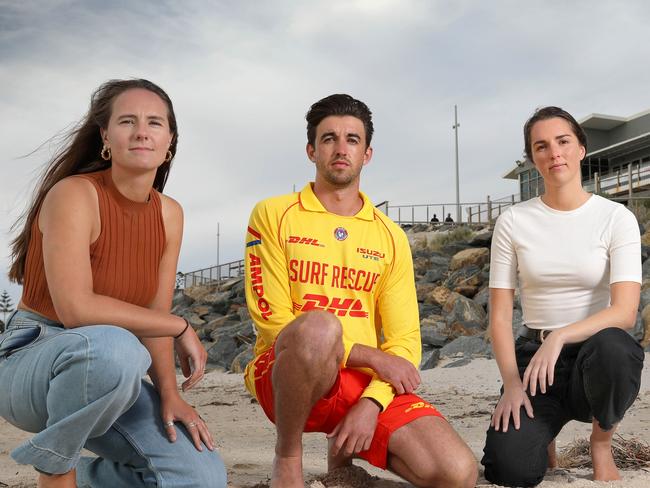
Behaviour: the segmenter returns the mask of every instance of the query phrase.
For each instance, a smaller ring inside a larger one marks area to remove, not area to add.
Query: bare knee
[[[478,476],[478,467],[477,460],[468,448],[459,451],[451,453],[443,463],[436,463],[438,469],[424,475],[422,487],[425,488],[443,487],[456,488],[473,488],[476,484]]]
[[[313,311],[302,315],[286,327],[278,338],[276,346],[276,354],[287,350],[311,364],[317,363],[321,360],[334,359],[338,365],[343,357],[344,351],[342,341],[342,329],[339,320],[331,313],[320,311]]]
[[[415,485],[422,488],[437,487],[462,488],[475,486],[478,475],[478,468],[476,458],[469,448],[445,420],[439,417],[431,416],[424,416],[413,421],[394,432],[389,443],[389,451],[396,454],[390,467],[397,473],[401,475]]]
[[[450,468],[443,473],[446,481],[437,486],[446,486],[462,488],[475,487],[478,476],[478,463],[471,451],[467,448],[466,452],[460,452],[456,454],[453,462],[450,462]]]

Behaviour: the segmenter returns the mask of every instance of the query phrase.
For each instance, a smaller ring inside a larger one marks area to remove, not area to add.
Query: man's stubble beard
[[[361,171],[359,167],[359,171],[355,173],[339,174],[335,172],[331,171],[326,171],[323,175],[324,179],[331,185],[336,188],[343,189],[349,187],[354,181],[359,179]]]

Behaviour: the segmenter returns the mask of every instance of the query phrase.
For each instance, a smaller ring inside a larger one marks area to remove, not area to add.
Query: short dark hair
[[[346,94],[334,94],[320,100],[312,105],[306,115],[307,125],[307,138],[310,145],[315,146],[316,128],[323,119],[329,116],[345,116],[347,115],[355,117],[362,121],[365,131],[366,147],[370,146],[374,130],[372,120],[372,113],[366,104]]]
[[[554,118],[561,118],[567,121],[571,127],[574,134],[582,146],[587,150],[587,136],[582,128],[573,116],[561,108],[553,106],[546,106],[548,107],[538,108],[532,116],[527,121],[524,126],[525,154],[532,163],[531,133],[533,125],[539,121]]]

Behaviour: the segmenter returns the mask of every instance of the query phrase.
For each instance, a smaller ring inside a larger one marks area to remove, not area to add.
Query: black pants
[[[482,463],[485,467],[485,476],[488,481],[501,485],[515,487],[530,487],[539,484],[544,477],[548,464],[547,447],[566,423],[572,420],[590,423],[594,417],[603,430],[608,430],[620,421],[638,394],[644,357],[643,349],[629,334],[618,328],[606,328],[584,342],[564,346],[556,364],[554,384],[542,395],[540,391],[532,398],[529,394],[535,418],[529,418],[522,406],[520,413],[520,429],[516,431],[511,417],[507,432],[496,431],[491,425],[488,430]],[[520,377],[540,345],[538,341],[519,337],[514,345]]]

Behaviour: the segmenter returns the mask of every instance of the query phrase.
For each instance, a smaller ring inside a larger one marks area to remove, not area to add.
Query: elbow
[[[88,300],[81,297],[71,297],[71,299],[53,300],[54,309],[60,321],[64,326],[66,328],[73,328],[89,324],[85,311],[88,307]]]
[[[55,307],[55,310],[60,322],[66,328],[74,328],[83,325],[83,322],[80,315],[76,310],[66,307]]]
[[[624,330],[628,330],[633,329],[636,324],[638,314],[636,309],[629,308],[625,310],[621,310],[620,317],[617,325]]]
[[[624,321],[623,328],[626,329],[632,329],[635,327],[637,320],[637,315],[638,315],[636,311],[633,312],[628,314],[625,319]]]

